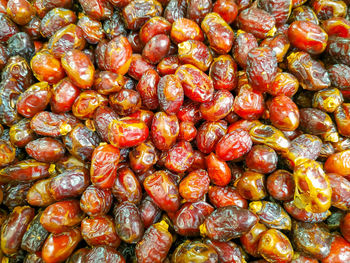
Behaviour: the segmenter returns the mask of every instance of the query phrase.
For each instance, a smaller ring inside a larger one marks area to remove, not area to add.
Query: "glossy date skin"
[[[258,221],[258,217],[248,210],[234,206],[226,206],[228,207],[223,207],[216,210],[208,217],[200,227],[201,235],[206,236],[213,240],[222,241],[227,241],[233,238],[239,237],[248,232]]]

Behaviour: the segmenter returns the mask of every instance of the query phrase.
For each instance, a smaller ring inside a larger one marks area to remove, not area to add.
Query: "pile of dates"
[[[0,259],[2,263],[331,263],[350,263],[350,0],[47,0],[0,0]]]

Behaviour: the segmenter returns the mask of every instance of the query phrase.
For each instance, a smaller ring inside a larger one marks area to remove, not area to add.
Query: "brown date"
[[[208,39],[211,48],[219,54],[224,54],[228,53],[231,49],[233,44],[234,36],[232,29],[220,15],[214,12],[206,15],[201,23],[201,27],[203,31],[206,35]]]
[[[213,263],[218,262],[218,256],[215,250],[215,249],[210,246],[199,241],[192,241],[188,240],[178,246],[174,252],[172,256],[172,262],[176,263],[193,262],[197,261],[198,262],[204,262]]]
[[[23,236],[25,233],[29,224],[34,217],[35,213],[34,209],[28,206],[19,206],[14,208],[14,209],[2,226],[1,231],[1,250],[7,255],[12,255],[18,252],[20,247]]]
[[[178,188],[173,181],[169,174],[165,171],[157,171],[151,175],[146,178],[143,185],[147,193],[160,208],[165,211],[170,212],[176,212],[180,206],[180,196],[178,190]]]
[[[183,236],[199,236],[200,232],[199,227],[204,221],[206,217],[210,215],[215,209],[209,204],[203,201],[197,201],[199,202],[189,203],[189,202],[182,205],[180,209],[177,211],[172,220],[173,222],[175,231],[179,234]]]
[[[130,244],[138,242],[142,237],[144,233],[144,228],[142,220],[140,214],[139,210],[136,205],[129,202],[123,202],[117,206],[114,210],[114,217],[116,232],[119,238],[123,241]]]
[[[202,236],[206,236],[212,240],[223,241],[227,241],[233,238],[239,237],[248,232],[258,221],[258,217],[248,210],[246,209],[235,206],[227,206],[225,207],[219,208],[206,218],[204,222],[200,227],[200,231]]]
[[[84,213],[80,210],[79,201],[77,200],[67,200],[63,201],[57,202],[48,206],[43,212],[40,219],[40,223],[42,224],[45,229],[52,233],[61,233],[66,231],[70,229],[74,226],[80,223],[84,217]]]
[[[26,144],[25,148],[28,155],[37,160],[37,161],[51,163],[57,162],[59,160],[64,156],[65,150],[63,144],[59,141],[55,139],[48,137],[44,137],[32,141],[27,144]]]
[[[113,220],[111,216],[97,216],[92,218],[85,218],[81,223],[81,234],[83,239],[91,246],[95,246],[104,245],[112,247],[118,247],[121,241],[117,235],[117,234]]]
[[[164,221],[155,224],[148,228],[140,241],[137,243],[135,251],[137,262],[142,263],[161,263],[166,258],[173,241],[173,237],[168,230],[168,224]]]
[[[91,186],[87,187],[83,193],[82,193],[80,201],[80,207],[83,212],[90,216],[97,216],[104,215],[108,213],[111,207],[113,201],[113,197],[110,189],[101,189],[91,185]]]

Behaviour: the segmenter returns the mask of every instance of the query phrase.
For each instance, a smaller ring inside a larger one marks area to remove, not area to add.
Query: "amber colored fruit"
[[[142,54],[142,55],[146,60],[152,64],[156,64],[161,61],[161,59],[165,57],[168,54],[170,46],[170,40],[168,36],[164,34],[160,34],[155,36],[148,41],[143,49]]]
[[[350,161],[349,163],[350,150],[346,150],[341,152],[335,153],[329,156],[326,161],[324,165],[324,168],[327,173],[336,173],[340,175],[345,176],[350,174]]]
[[[324,212],[320,213],[315,213],[309,212],[302,208],[299,208],[296,206],[294,201],[290,201],[288,202],[284,202],[284,208],[290,216],[291,216],[295,219],[302,222],[316,223],[321,222],[325,220],[330,216],[331,212],[328,210]]]
[[[210,179],[207,172],[204,170],[195,170],[187,175],[180,183],[179,186],[179,192],[182,198],[183,198],[187,201],[192,202],[198,200],[199,200],[207,193],[209,189]]]
[[[321,110],[328,112],[332,112],[336,111],[339,106],[344,102],[342,94],[340,90],[336,88],[328,88],[330,89],[326,89],[318,91],[314,94],[312,106]],[[337,117],[335,114],[335,118],[337,122]],[[341,132],[340,130],[340,134],[345,135]]]
[[[126,116],[131,114],[135,112],[140,109],[141,103],[141,98],[140,94],[136,91],[131,89],[127,89],[123,88],[119,92],[109,96],[109,102],[111,106],[115,111],[118,115]]]
[[[172,236],[168,230],[168,224],[164,221],[155,224],[148,228],[141,240],[137,243],[135,251],[137,260],[138,262],[143,263],[161,262],[165,259],[172,244],[173,240]]]
[[[40,34],[46,38],[50,38],[55,32],[64,27],[72,23],[74,23],[73,24],[77,22],[77,17],[75,13],[71,10],[63,8],[55,8],[46,13],[46,14],[42,19],[40,22]]]
[[[322,27],[328,35],[329,37],[334,36],[348,38],[346,37],[350,37],[350,22],[344,18],[340,17],[333,17],[329,19],[322,22]]]
[[[162,59],[158,64],[157,67],[157,71],[158,71],[160,75],[165,76],[163,75],[173,74],[175,73],[177,69],[180,65],[180,63],[179,59],[177,55],[170,55],[172,56],[167,56]]]
[[[162,150],[169,150],[175,143],[179,133],[179,125],[177,117],[174,115],[169,115],[164,112],[157,112],[154,116],[152,121],[151,132],[152,140],[157,149]]]
[[[204,222],[200,227],[200,231],[202,236],[206,236],[212,240],[223,241],[227,241],[233,238],[237,238],[250,231],[250,230],[258,221],[258,217],[248,210],[246,209],[235,206],[228,206],[219,208],[206,218]]]
[[[180,82],[176,75],[170,74],[165,76],[164,76],[159,80],[156,93],[157,93],[159,103],[162,110],[171,115],[176,114],[179,110],[183,103],[184,97],[184,91]]]
[[[139,32],[140,40],[143,44],[145,44],[153,37],[159,34],[169,34],[171,29],[171,24],[165,19],[162,17],[157,16],[150,18],[142,27]]]
[[[258,47],[258,43],[257,40],[254,35],[250,33],[242,32],[238,31],[238,34],[235,40],[233,45],[232,52],[233,57],[238,64],[243,68],[245,68],[247,64],[247,56],[250,51],[254,48]]]
[[[251,138],[251,140],[255,143],[261,143],[266,145],[277,151],[282,152],[286,152],[290,146],[290,142],[280,130],[272,126],[268,125],[261,124],[255,126],[250,129],[249,134]]]
[[[62,113],[67,112],[71,110],[75,100],[78,96],[80,92],[79,88],[74,85],[73,84],[69,79],[70,78],[65,78],[63,79],[53,86],[52,91],[52,95],[50,103],[52,112],[57,113]]]
[[[194,66],[189,64],[186,64],[181,66],[177,69],[175,74],[179,79],[184,90],[185,95],[193,101],[198,102],[205,102],[211,99],[214,91],[213,83],[211,79],[205,73]]]
[[[219,54],[224,54],[228,53],[231,49],[233,44],[234,35],[232,29],[220,15],[214,12],[206,15],[201,23],[201,27],[208,39],[211,48]]]
[[[90,182],[89,177],[88,170],[84,168],[77,168],[73,169],[70,169],[51,179],[49,192],[50,191],[52,197],[56,200],[60,200],[77,197],[81,195],[83,191],[87,188]]]
[[[103,141],[108,142],[109,142],[108,135],[108,126],[112,120],[116,120],[120,117],[115,113],[115,111],[109,107],[105,106],[101,106],[96,109],[96,110],[94,114],[94,119],[93,117],[94,125],[96,131],[102,139]]]
[[[348,242],[339,235],[336,235],[334,238],[332,243],[330,252],[327,257],[321,260],[322,263],[336,263],[345,262],[350,260],[350,243]]]
[[[136,205],[128,202],[124,202],[115,207],[114,212],[114,220],[117,234],[120,239],[125,242],[130,244],[138,242],[142,237],[144,233],[144,227],[141,218],[139,210]]]
[[[189,40],[194,40],[203,41],[204,39],[204,35],[201,29],[198,25],[198,24],[191,20],[186,18],[178,18],[172,25],[170,35],[172,40],[176,43],[180,43]]]
[[[32,206],[36,206],[45,207],[54,203],[56,201],[55,200],[51,195],[49,190],[50,188],[51,179],[45,179],[37,181],[29,190],[28,190],[26,198],[27,202]]]
[[[164,171],[157,171],[151,175],[146,178],[143,185],[147,193],[160,208],[165,211],[170,212],[176,212],[180,206],[180,197],[179,192],[177,187],[168,173]]]
[[[106,70],[108,70],[118,74],[124,75],[128,72],[129,68],[131,62],[132,50],[131,46],[126,37],[122,36],[118,36],[114,38],[109,42],[108,42],[105,48],[105,53],[104,55]]]
[[[131,30],[137,30],[141,28],[149,18],[156,16],[159,16],[162,12],[162,8],[161,4],[157,1],[153,0],[138,0],[136,1],[132,1],[125,6],[122,13],[124,19],[126,24],[127,28]]]
[[[215,249],[210,246],[199,241],[192,241],[188,240],[178,246],[174,252],[172,256],[172,262],[178,262],[176,263],[185,262],[192,262],[196,261],[201,262],[206,262],[211,263],[218,262],[218,256],[215,250]]]
[[[233,205],[243,208],[247,208],[248,206],[246,199],[241,196],[238,191],[238,190],[232,187],[228,186],[224,187],[216,186],[210,186],[209,189],[208,196],[211,203],[217,208]]]
[[[184,172],[189,168],[190,168],[193,162],[193,151],[192,147],[190,143],[185,141],[181,141],[177,143],[167,152],[167,155],[165,159],[165,164],[164,164],[166,168],[173,172],[180,173]]]
[[[209,204],[203,201],[198,201],[193,203],[187,202],[181,206],[181,207],[176,213],[172,219],[174,226],[175,231],[179,234],[183,236],[199,236],[200,232],[199,227],[204,221],[206,217],[210,215],[215,209]]]
[[[112,188],[112,192],[116,199],[121,203],[126,201],[131,203],[138,204],[141,202],[142,196],[142,191],[140,183],[138,179],[129,167],[123,167],[118,169],[117,173],[117,177]]]
[[[73,252],[76,247],[82,239],[81,235],[80,230],[75,228],[59,234],[51,234],[46,240],[42,249],[42,256],[44,261],[50,263],[61,262],[68,258]]]
[[[258,7],[264,10],[269,13],[275,18],[276,22],[276,26],[278,26],[282,25],[286,23],[288,19],[292,9],[292,0],[285,0],[287,1],[279,0],[265,0],[260,2],[259,1]]]
[[[110,142],[113,146],[122,148],[135,146],[141,143],[146,140],[149,134],[148,128],[144,122],[133,118],[126,117],[118,120],[111,121],[108,127],[108,137]]]
[[[91,182],[96,186],[103,189],[111,188],[113,185],[117,175],[117,167],[120,157],[120,153],[119,149],[111,145],[105,144],[107,145],[102,145],[95,148],[92,154],[91,169],[90,167]]]
[[[344,177],[338,174],[330,173],[327,174],[332,190],[332,198],[331,202],[332,206],[336,207],[343,210],[348,210],[350,206],[349,198],[350,190],[350,184],[348,180]]]
[[[112,247],[118,247],[121,241],[117,235],[113,220],[111,216],[98,216],[91,218],[85,218],[81,223],[81,234],[83,239],[91,246],[95,246],[104,245]]]
[[[214,93],[212,99],[209,101],[202,103],[200,107],[200,111],[204,119],[210,121],[217,121],[224,118],[225,117],[231,112],[233,105],[234,101],[234,97],[233,96],[229,91],[225,90],[218,90],[218,91]]]
[[[307,21],[294,21],[290,26],[288,30],[288,37],[292,45],[293,45],[299,49],[307,52],[311,54],[316,55],[322,53],[326,48],[327,44],[328,36],[324,30],[319,26],[311,22]]]
[[[33,159],[29,159],[27,160],[23,160],[11,165],[9,165],[4,168],[0,170],[0,183],[7,183],[11,181],[24,182],[29,182],[48,177],[52,171],[53,166],[47,163],[39,162]]]
[[[77,200],[68,200],[64,201],[57,202],[47,207],[44,211],[40,219],[40,223],[42,224],[45,229],[52,233],[61,233],[68,230],[72,227],[80,223],[84,217],[84,213],[80,210],[79,201]]]
[[[27,118],[31,118],[37,113],[44,110],[48,104],[52,95],[51,89],[47,82],[40,82],[31,86],[18,97],[16,108],[17,106],[17,112],[23,116]]]
[[[107,214],[110,209],[112,204],[113,198],[111,191],[112,190],[106,189],[101,189],[92,185],[88,187],[87,187],[83,193],[82,193],[80,201],[80,207],[83,212],[90,216],[96,216],[103,215]]]
[[[266,195],[265,182],[265,177],[263,174],[254,172],[246,171],[239,180],[237,184],[237,189],[239,193],[243,198],[251,200],[258,200],[262,199],[267,196]]]
[[[210,67],[209,75],[213,81],[214,88],[217,89],[232,90],[236,88],[237,82],[237,65],[236,63],[230,55],[222,55],[214,59],[213,62]]]
[[[256,172],[263,173],[270,173],[274,171],[276,169],[277,165],[278,157],[275,151],[271,148],[267,146],[263,145],[254,145],[246,157],[246,164],[249,169]]]
[[[34,217],[35,213],[34,209],[28,206],[23,206],[21,207],[19,206],[14,208],[14,209],[9,216],[6,222],[2,225],[1,232],[1,251],[7,255],[12,255],[18,252],[21,244],[22,238],[25,233],[30,222]]]
[[[159,105],[159,101],[157,92],[157,88],[160,78],[157,72],[153,69],[149,69],[143,73],[136,87],[136,88],[140,95],[142,100],[142,104],[147,108],[151,110],[157,109]],[[176,99],[177,101],[181,101],[181,97],[179,98],[174,98],[170,96],[171,99]],[[167,78],[171,79],[173,78],[169,77]],[[163,83],[166,82],[163,79]],[[170,95],[172,95],[171,91],[170,93],[169,91]],[[177,85],[174,86],[177,87]]]
[[[212,183],[217,185],[220,186],[226,186],[231,180],[231,171],[227,163],[212,152],[210,155],[206,157],[206,164],[208,172],[209,177]]]
[[[259,254],[269,262],[273,262],[286,263],[291,261],[293,257],[294,253],[293,248],[287,236],[286,236],[281,232],[275,229],[269,229],[262,234],[260,238],[258,248]]]
[[[119,92],[125,84],[126,83],[126,79],[122,75],[118,74],[108,71],[102,71],[95,74],[94,85],[93,85],[96,90],[101,94],[106,95],[108,95],[115,92]]]
[[[277,170],[267,177],[266,183],[266,187],[269,194],[275,199],[283,201],[288,201],[292,199],[293,199],[295,187],[295,184],[293,176],[291,173],[285,170]]]
[[[77,50],[71,50],[64,54],[61,60],[62,66],[66,72],[73,84],[80,88],[84,89],[88,89],[93,85],[95,69],[91,61],[87,55],[81,51]]]
[[[49,83],[50,84],[54,84],[61,80],[65,75],[65,73],[60,60],[56,58],[46,50],[42,50],[42,51],[37,52],[33,58],[31,60],[30,65],[34,75],[39,81],[45,81]]]
[[[248,79],[253,88],[259,91],[264,92],[269,90],[271,86],[275,79],[277,72],[277,59],[274,53],[271,48],[267,47],[259,47],[253,49],[248,53],[247,60],[247,68],[246,70]]]
[[[296,250],[300,251],[307,255],[320,260],[330,254],[332,240],[333,238],[325,224],[319,223],[316,224],[312,223],[306,223],[302,222],[294,221],[292,226],[293,232],[292,239],[295,246]]]
[[[275,52],[277,60],[277,62],[282,62],[290,47],[290,43],[288,37],[284,35],[280,34],[279,34],[272,38],[267,38],[260,44],[262,45],[260,46],[269,47]]]
[[[322,64],[312,58],[308,53],[300,51],[301,52],[294,52],[290,54],[287,58],[288,66],[289,71],[297,78],[303,88],[304,89],[311,90],[315,91],[327,88],[331,85],[328,73],[322,65]]]
[[[50,37],[48,44],[48,49],[56,58],[60,58],[66,53],[71,50],[75,49],[80,50],[84,49],[86,42],[83,36],[83,32],[81,28],[74,24],[70,24],[66,26],[57,31],[52,37]]]
[[[315,161],[309,159],[305,159],[305,161],[297,165],[294,169],[293,175],[295,180],[296,189],[295,190],[295,198],[294,196],[295,203],[298,208],[304,208],[306,211],[319,213],[324,212],[328,210],[331,204],[331,199],[332,193],[330,183],[328,178],[321,167],[320,164]]]
[[[203,71],[207,71],[212,61],[212,55],[209,49],[203,42],[195,40],[188,40],[178,44],[178,55],[179,59],[182,64],[191,64],[197,67],[201,70]]]
[[[259,223],[257,223],[251,228],[249,232],[241,236],[240,239],[241,242],[243,247],[247,253],[255,257],[258,257],[259,255],[258,249],[259,241],[263,233],[269,229],[263,224]]]
[[[334,116],[337,126],[338,132],[342,135],[348,137],[350,134],[348,130],[349,129],[350,121],[350,104],[348,103],[343,103],[343,104],[336,108],[334,112]]]
[[[282,230],[291,230],[291,226],[292,222],[290,217],[282,207],[278,204],[274,202],[264,201],[255,201],[249,203],[249,210],[256,214],[260,219],[260,222],[266,225],[267,227]]]
[[[297,129],[299,125],[299,110],[296,104],[288,97],[284,95],[280,95],[282,96],[277,96],[272,99],[269,105],[269,110],[271,123],[277,128],[284,131],[289,131]]]
[[[91,160],[92,155],[94,150],[100,143],[100,139],[96,133],[91,130],[86,126],[80,123],[73,128],[73,129],[70,133],[64,136],[63,141],[65,146],[72,155],[83,161]]]
[[[35,10],[29,1],[25,0],[9,0],[7,4],[7,12],[10,17],[16,24],[20,25],[24,25],[28,23],[32,18],[35,14]]]
[[[223,120],[219,120],[221,121],[211,122],[204,122],[199,128],[197,134],[196,141],[198,149],[202,152],[208,154],[214,150],[217,143],[226,133],[227,129],[227,122]]]
[[[65,151],[63,144],[59,141],[55,139],[48,137],[44,137],[32,141],[27,144],[25,148],[27,153],[33,158],[37,160],[38,161],[52,163],[56,162],[61,159],[64,155]]]
[[[219,0],[218,2],[217,0],[213,6],[213,12],[215,12],[219,14],[228,24],[231,24],[235,20],[238,13],[238,8],[236,3],[234,2],[236,1],[228,0]]]
[[[215,148],[215,151],[218,157],[225,161],[228,161],[236,159],[241,157],[248,152],[251,148],[253,143],[248,133],[241,129],[237,130],[227,134],[220,139]]]
[[[9,141],[1,140],[0,141],[0,166],[2,167],[7,165],[11,163],[15,160],[16,154],[16,150],[13,146]]]
[[[251,33],[256,37],[262,39],[273,35],[276,30],[275,25],[275,18],[265,11],[261,9],[255,7],[251,7],[244,10],[240,13],[237,19],[238,24],[241,29],[249,33]]]
[[[234,113],[235,113],[240,117],[247,120],[256,120],[260,118],[263,114],[265,109],[264,99],[262,93],[259,91],[254,90],[250,85],[243,85],[245,86],[241,87],[237,95],[234,100],[233,109]]]
[[[93,90],[88,90],[81,92],[76,98],[72,106],[72,112],[74,116],[80,119],[84,120],[88,119],[93,118],[94,114],[96,110],[99,106],[107,105],[108,102],[107,99],[95,91]]]

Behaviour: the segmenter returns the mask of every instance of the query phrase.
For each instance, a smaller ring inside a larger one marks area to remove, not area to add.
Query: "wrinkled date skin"
[[[172,236],[168,230],[168,224],[164,221],[154,224],[148,228],[143,237],[137,244],[135,250],[137,261],[141,263],[148,263],[161,262],[165,259],[172,244],[173,240]]]
[[[111,188],[113,185],[117,175],[117,167],[120,157],[120,153],[119,149],[111,145],[107,144],[99,146],[93,151],[90,171],[91,181],[94,185],[100,188],[105,189]]]
[[[208,38],[209,43],[211,48],[219,54],[224,54],[228,53],[231,49],[233,44],[234,35],[232,30],[226,22],[219,14],[215,13],[210,13],[206,15],[201,24],[201,28]]]
[[[84,214],[81,210],[78,200],[69,200],[57,202],[49,206],[44,210],[42,216],[41,214],[40,222],[46,230],[52,233],[61,233],[68,230],[72,227],[78,224],[83,220]]]
[[[329,180],[320,165],[315,161],[309,159],[305,159],[305,161],[298,165],[294,169],[294,176],[296,188],[294,197],[295,203],[297,207],[306,209],[306,211],[311,212],[319,213],[324,212],[328,210],[331,204],[331,200],[332,192]]]
[[[252,86],[259,91],[264,92],[270,89],[270,86],[273,82],[276,76],[277,72],[277,60],[275,55],[271,49],[267,47],[260,47],[252,49],[248,54],[247,59],[247,68],[246,70],[248,79]]]
[[[206,218],[204,222],[200,227],[201,235],[206,236],[212,240],[223,241],[229,241],[230,239],[239,237],[248,232],[258,221],[258,217],[247,209],[241,208],[234,206],[226,206],[228,207],[223,207],[216,210],[208,217]]]
[[[149,134],[149,130],[145,123],[136,119],[127,117],[118,120],[114,120],[109,124],[108,129],[108,137],[110,142],[113,146],[123,148],[135,146],[145,141]]]
[[[201,262],[206,262],[211,263],[218,262],[218,256],[215,250],[215,249],[210,246],[199,241],[187,241],[178,246],[174,253],[172,257],[172,262],[182,263],[183,262],[192,262],[196,261]]]
[[[175,231],[179,234],[185,236],[198,236],[200,233],[199,226],[204,222],[205,218],[211,214],[215,209],[209,204],[203,201],[199,201],[194,203],[185,203],[176,213],[173,220],[174,226]]]
[[[34,209],[28,206],[19,207],[19,206],[14,209],[5,222],[1,229],[1,249],[4,253],[8,255],[12,255],[16,253],[19,249],[21,244],[22,238],[26,231],[27,227],[32,219],[34,218],[35,213]]]
[[[151,175],[146,178],[144,182],[144,188],[148,194],[159,207],[163,210],[170,212],[175,212],[179,209],[180,205],[180,196],[178,191],[178,187],[174,183],[172,179],[167,172],[163,171],[157,171]]]

